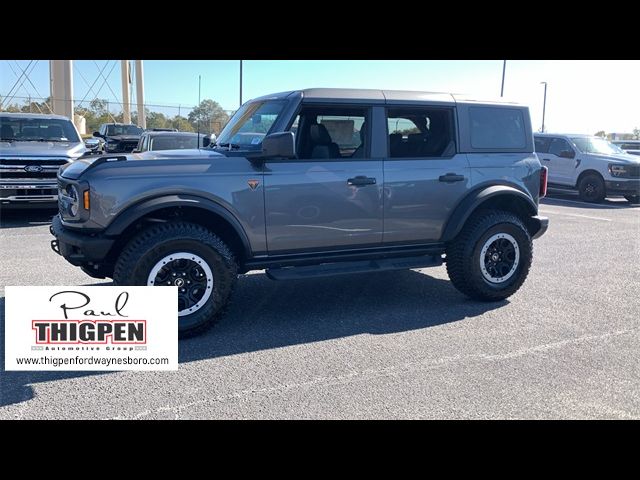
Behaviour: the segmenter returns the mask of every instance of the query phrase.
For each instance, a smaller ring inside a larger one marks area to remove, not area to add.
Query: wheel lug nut
[[[172,276],[176,277],[174,276],[178,275],[176,273],[172,273]]]

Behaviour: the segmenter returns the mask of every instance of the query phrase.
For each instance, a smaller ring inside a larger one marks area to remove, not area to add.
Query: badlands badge
[[[78,287],[20,287],[8,286],[6,290],[5,325],[5,370],[177,370],[177,334],[178,330],[177,289],[173,287],[124,287],[106,286]]]

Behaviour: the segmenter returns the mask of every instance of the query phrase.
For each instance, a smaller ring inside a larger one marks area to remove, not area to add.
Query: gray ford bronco
[[[221,316],[239,273],[262,269],[274,280],[435,266],[444,263],[455,288],[476,300],[495,301],[511,296],[523,284],[532,262],[532,241],[546,232],[549,220],[538,215],[538,200],[546,193],[546,171],[535,154],[528,107],[508,103],[480,102],[457,95],[439,93],[336,89],[310,89],[269,95],[246,102],[233,116],[214,144],[207,148],[82,159],[59,169],[59,212],[51,226],[53,250],[95,278],[111,277],[117,285],[174,285],[178,288],[180,337],[203,332]]]

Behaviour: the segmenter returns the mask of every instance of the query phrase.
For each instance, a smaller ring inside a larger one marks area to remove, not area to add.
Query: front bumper
[[[640,179],[618,179],[614,180],[605,180],[605,186],[607,194],[635,195],[640,195]]]
[[[55,181],[43,182],[4,182],[0,184],[0,205],[7,206],[7,205],[16,206],[36,206],[44,204],[48,206],[52,206],[57,203],[58,197],[57,185]]]
[[[532,216],[531,219],[531,223],[533,224],[535,233],[533,234],[532,239],[536,239],[541,237],[547,231],[549,223],[548,217],[538,216]]]
[[[62,256],[70,263],[76,266],[84,266],[103,263],[116,240],[96,234],[82,234],[64,227],[58,214],[53,217],[50,229],[51,234],[56,238],[51,241],[51,248],[57,253]]]

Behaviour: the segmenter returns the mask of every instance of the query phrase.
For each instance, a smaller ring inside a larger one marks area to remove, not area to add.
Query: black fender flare
[[[493,185],[484,188],[480,188],[471,192],[456,206],[445,227],[442,237],[442,241],[446,242],[455,238],[461,230],[471,214],[475,210],[482,204],[492,198],[499,196],[513,197],[523,200],[527,206],[528,212],[532,218],[537,215],[537,206],[530,196],[518,189],[508,185]]]
[[[241,240],[244,248],[248,256],[252,252],[249,240],[241,224],[238,220],[227,208],[212,200],[194,195],[180,194],[167,194],[145,200],[130,206],[120,213],[110,225],[106,228],[105,235],[112,237],[116,237],[141,218],[155,211],[169,207],[193,207],[203,209],[209,211],[218,215],[228,222],[236,232]]]

